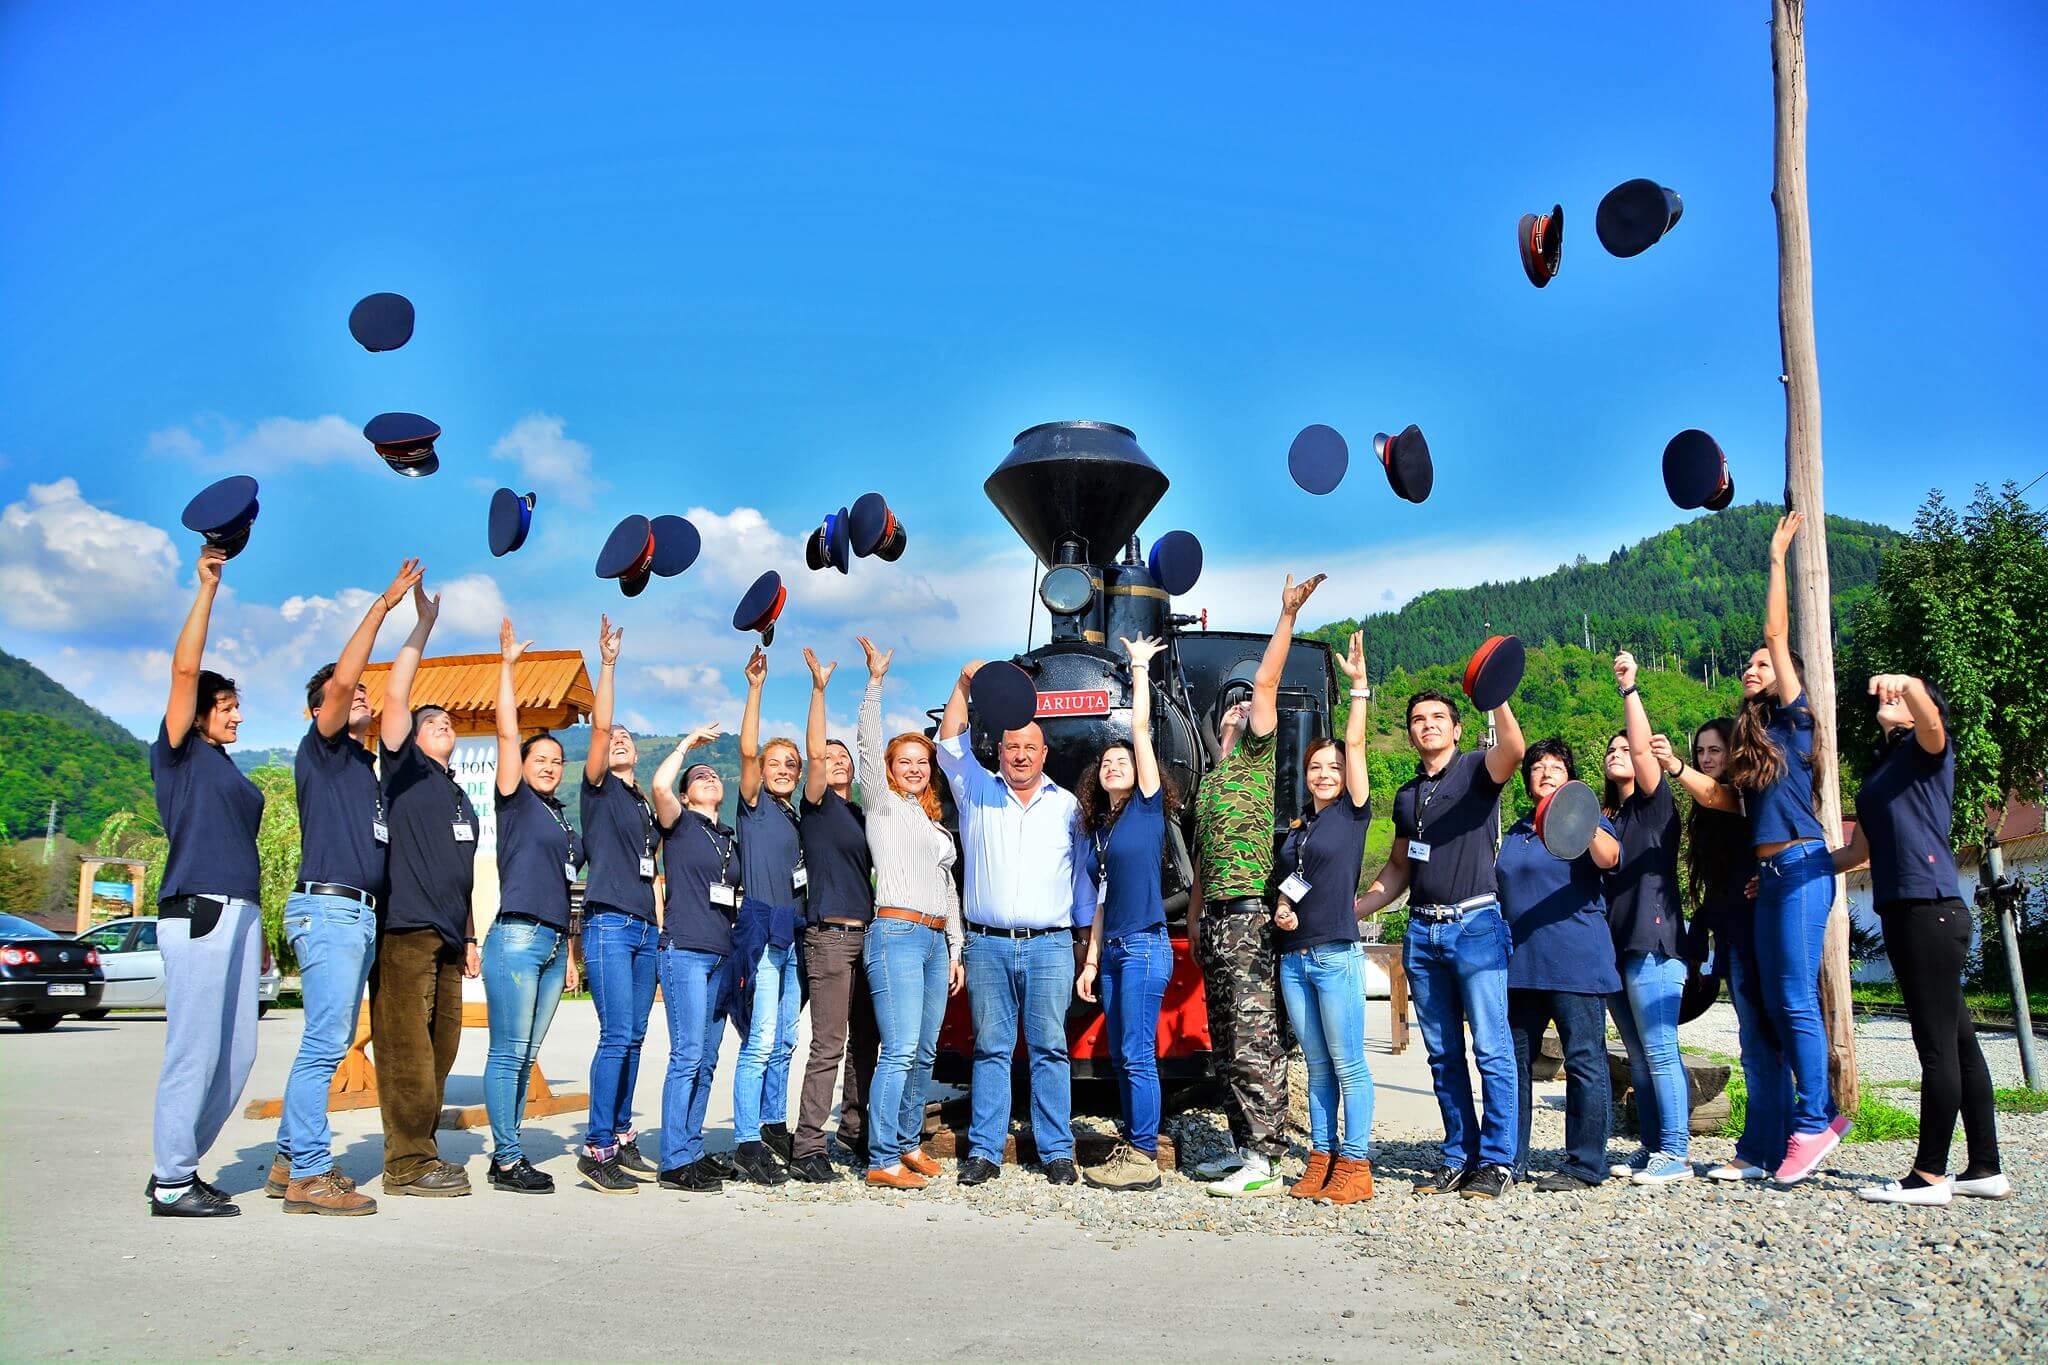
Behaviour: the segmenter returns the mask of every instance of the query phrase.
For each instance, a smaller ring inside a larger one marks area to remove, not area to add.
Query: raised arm
[[[165,714],[166,739],[173,748],[181,747],[196,721],[198,684],[210,620],[210,612],[217,593],[226,556],[217,548],[208,546],[200,552],[197,567],[198,586],[194,601],[178,637],[172,661],[172,678]]]
[[[856,639],[865,653],[869,679],[858,712],[856,732],[860,784],[866,800],[877,800],[880,793],[887,791],[886,770],[886,740],[882,732],[883,720],[881,700],[883,682],[894,651],[879,651],[865,635]]]
[[[1526,750],[1526,742],[1521,729],[1509,703],[1504,703],[1491,713],[1495,732],[1495,742],[1486,752],[1486,764],[1489,775],[1497,785],[1505,785],[1514,775]]]
[[[744,668],[748,688],[739,737],[740,768],[739,785],[741,801],[751,808],[757,800],[763,781],[763,768],[759,741],[760,709],[767,668],[765,651],[756,645]]]
[[[1366,737],[1370,691],[1364,654],[1362,631],[1355,631],[1350,637],[1347,653],[1338,659],[1338,664],[1350,681],[1350,702],[1344,744],[1346,771],[1346,792],[1354,808],[1366,806],[1370,796],[1368,759]]]
[[[1253,736],[1263,737],[1272,734],[1278,725],[1277,694],[1290,648],[1299,611],[1326,576],[1319,572],[1298,586],[1289,574],[1284,587],[1280,614],[1255,676],[1250,712],[1250,729]]]
[[[1148,637],[1141,637],[1135,641],[1126,638],[1120,641],[1129,657],[1132,676],[1132,743],[1137,791],[1147,799],[1158,793],[1161,787],[1161,777],[1151,729],[1152,683],[1150,672],[1151,661],[1165,648],[1162,641]]]
[[[969,727],[969,698],[972,678],[983,662],[976,659],[965,665],[959,675],[945,705],[938,731],[938,738],[942,740],[954,738],[966,732]]]
[[[601,614],[600,643],[600,672],[595,692],[589,752],[586,757],[585,782],[593,786],[600,784],[609,768],[615,685],[615,667],[622,641],[622,627],[612,627],[607,614]]]
[[[355,692],[374,647],[376,638],[387,615],[422,578],[418,558],[407,558],[402,564],[390,585],[370,603],[364,618],[343,648],[315,719],[320,733],[329,740],[337,736],[347,728]]]
[[[720,732],[716,724],[707,724],[696,728],[680,739],[674,748],[658,765],[652,780],[654,806],[658,823],[664,828],[672,828],[681,817],[683,803],[676,789],[677,780],[684,769],[687,757],[692,750],[715,741]]]
[[[1788,705],[1799,698],[1802,688],[1793,659],[1789,638],[1789,608],[1786,561],[1790,545],[1805,519],[1802,512],[1795,510],[1786,513],[1778,522],[1771,541],[1764,633],[1774,672],[1774,691],[1780,704]]]
[[[1651,727],[1638,688],[1639,665],[1631,652],[1623,651],[1614,658],[1615,679],[1623,701],[1626,739],[1629,745],[1636,791],[1647,798],[1657,791],[1664,778],[1664,770],[1652,751]]]
[[[1651,751],[1662,772],[1672,778],[1699,804],[1711,809],[1734,814],[1742,812],[1736,791],[1676,757],[1667,736],[1654,734],[1651,738]]]
[[[383,712],[380,728],[384,747],[396,750],[405,742],[412,729],[411,688],[438,614],[440,594],[426,595],[422,583],[416,581],[411,589],[417,618],[415,626],[397,655],[386,681]]]
[[[1379,913],[1405,893],[1409,887],[1412,867],[1408,854],[1408,839],[1404,836],[1396,836],[1388,861],[1355,901],[1355,912],[1359,918]]]
[[[519,641],[508,617],[501,621],[500,641],[501,655],[495,712],[497,744],[496,784],[499,795],[511,797],[523,782],[523,766],[520,753],[522,740],[514,678],[516,661],[532,643]]]
[[[821,665],[810,647],[805,647],[803,654],[811,673],[813,685],[808,708],[805,735],[805,798],[814,805],[821,802],[829,786],[827,769],[824,759],[827,746],[826,691],[831,675],[836,669],[836,663]]]
[[[1948,744],[1942,712],[1922,679],[1908,675],[1877,675],[1870,680],[1868,691],[1883,704],[1903,703],[1915,719],[1914,736],[1924,752],[1932,755],[1939,755]]]

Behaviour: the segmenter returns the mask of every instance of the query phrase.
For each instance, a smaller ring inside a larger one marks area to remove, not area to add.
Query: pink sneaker
[[[1835,1133],[1838,1138],[1845,1138],[1853,1125],[1853,1120],[1851,1116],[1838,1114],[1829,1124],[1829,1130]]]
[[[1816,1133],[1795,1133],[1789,1139],[1786,1157],[1773,1176],[1781,1184],[1795,1184],[1810,1176],[1820,1163],[1841,1142],[1841,1133],[1832,1125]]]

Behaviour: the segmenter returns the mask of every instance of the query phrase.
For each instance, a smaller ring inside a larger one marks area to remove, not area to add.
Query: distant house
[[[2048,811],[2034,802],[2014,801],[2008,812],[2000,838],[2008,878],[2025,876],[2036,881],[2048,874]],[[1881,937],[1881,928],[1874,910],[1871,878],[1867,868],[1846,874],[1846,890],[1852,922],[1860,929]],[[1970,845],[1956,849],[1956,861],[1961,880],[1957,891],[1966,904],[1975,905],[1975,895],[1982,881],[1982,846]],[[1860,981],[1889,981],[1893,976],[1889,962],[1882,956],[1854,963],[1853,978]],[[1843,840],[1854,834],[1854,820],[1844,820]]]

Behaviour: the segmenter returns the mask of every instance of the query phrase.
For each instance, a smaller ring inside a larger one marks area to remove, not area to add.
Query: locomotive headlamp
[[[1054,567],[1045,574],[1039,588],[1040,601],[1055,615],[1077,615],[1087,610],[1092,603],[1095,589],[1089,574],[1080,566],[1070,564]]]

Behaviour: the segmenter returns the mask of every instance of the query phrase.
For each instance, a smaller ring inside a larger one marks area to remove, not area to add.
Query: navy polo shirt
[[[737,807],[738,838],[740,842],[739,877],[748,895],[769,906],[803,908],[805,898],[794,888],[793,872],[803,859],[796,818],[790,806],[770,794],[764,786],[751,806],[743,797]]]
[[[675,825],[662,829],[667,892],[661,946],[725,955],[732,950],[732,927],[737,907],[713,906],[708,895],[711,884],[722,877],[736,887],[741,879],[735,833],[685,808]]]
[[[322,734],[316,719],[299,743],[293,766],[300,824],[301,852],[297,881],[346,885],[382,898],[386,883],[387,845],[376,841],[375,827],[382,819],[382,798],[375,767],[375,756],[345,729],[331,738]]]
[[[810,879],[807,910],[811,924],[830,919],[868,923],[873,917],[872,868],[863,810],[828,787],[819,802],[813,803],[805,796],[800,798],[799,840]]]
[[[1148,796],[1134,790],[1107,828],[1090,832],[1087,872],[1100,894],[1106,876],[1107,895],[1103,901],[1104,941],[1112,942],[1134,933],[1165,926],[1162,892],[1162,861],[1165,830],[1163,789]]]
[[[1456,754],[1436,778],[1420,773],[1396,791],[1393,818],[1396,835],[1430,845],[1429,861],[1416,860],[1411,846],[1410,904],[1418,905],[1449,905],[1496,892],[1494,838],[1498,825],[1498,802],[1504,783],[1496,782],[1487,768],[1484,750]]]
[[[1856,814],[1869,846],[1874,904],[1882,906],[1895,901],[1952,898],[1959,895],[1959,877],[1950,845],[1954,799],[1955,759],[1952,735],[1938,754],[1929,754],[1910,733],[1891,743],[1859,791]]]
[[[260,898],[260,871],[256,843],[264,806],[263,792],[237,768],[224,749],[201,738],[196,720],[180,746],[171,746],[163,722],[149,755],[157,809],[169,846],[158,901],[178,896],[201,894],[256,901]]]
[[[1763,788],[1746,792],[1746,804],[1751,823],[1751,841],[1754,846],[1808,839],[1823,840],[1823,831],[1812,804],[1812,763],[1814,720],[1804,693],[1788,704],[1773,704],[1766,730],[1784,760],[1778,780]]]
[[[1277,933],[1277,946],[1282,953],[1334,942],[1358,941],[1356,900],[1371,812],[1370,801],[1355,806],[1346,792],[1320,811],[1312,813],[1287,833],[1275,864],[1276,886],[1296,872],[1311,885],[1306,895],[1294,904],[1298,928]]]
[[[1638,788],[1612,816],[1612,825],[1622,850],[1619,865],[1605,876],[1609,922],[1616,953],[1655,953],[1677,958],[1683,924],[1677,871],[1681,833],[1677,806],[1669,781],[1660,781],[1655,792],[1645,796]]]
[[[569,923],[569,866],[582,866],[584,852],[558,801],[551,796],[544,797],[522,780],[510,796],[494,790],[497,821],[496,856],[500,887],[499,915],[524,915],[565,933]]]
[[[588,868],[585,881],[586,915],[609,910],[655,921],[653,878],[640,876],[641,858],[654,859],[660,846],[653,811],[639,791],[607,771],[594,786],[586,779],[581,784],[579,806]]]
[[[388,864],[390,893],[379,924],[385,931],[432,928],[451,946],[460,946],[465,937],[473,885],[478,817],[468,795],[448,770],[418,749],[416,725],[396,750],[380,743],[383,793],[391,835]],[[457,838],[456,827],[467,826],[468,838]]]
[[[1540,989],[1599,995],[1613,994],[1622,988],[1607,920],[1602,874],[1589,852],[1567,862],[1552,855],[1535,834],[1533,820],[1525,817],[1505,834],[1497,865],[1501,912],[1508,923],[1513,947],[1508,970],[1510,989]],[[1600,827],[1613,835],[1615,827],[1603,817]]]

